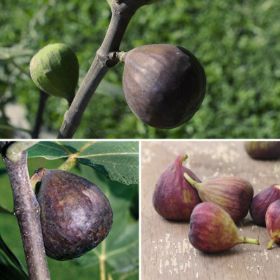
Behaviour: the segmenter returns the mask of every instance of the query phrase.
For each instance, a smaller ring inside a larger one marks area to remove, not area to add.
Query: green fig
[[[51,95],[67,99],[70,104],[75,94],[75,90],[78,82],[79,74],[79,65],[78,60],[75,54],[70,47],[64,44],[60,43],[56,43],[54,44],[50,44],[44,47],[35,54],[31,60],[30,65],[30,71],[31,77],[36,86],[43,91]]]
[[[37,182],[36,187],[40,181],[39,191],[37,187],[37,197],[41,211],[41,223],[44,243],[47,255],[52,258],[59,260],[66,260],[78,257],[97,246],[101,241],[105,239],[109,232],[112,224],[112,219],[113,213],[109,201],[99,188],[87,180],[72,173],[60,170],[54,170],[40,169],[30,178],[33,183]]]

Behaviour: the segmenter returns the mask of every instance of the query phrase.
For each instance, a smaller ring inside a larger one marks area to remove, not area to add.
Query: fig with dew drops
[[[280,200],[277,200],[270,204],[270,205],[267,210],[265,217],[266,227],[269,235],[271,239],[267,245],[267,249],[272,249],[274,244],[280,245]]]
[[[238,229],[228,213],[219,206],[211,202],[203,202],[196,206],[193,211],[191,215],[190,222],[190,227],[188,236],[191,244],[197,249],[203,252],[208,253],[216,253],[223,252],[230,249],[236,245],[244,243],[253,244],[259,245],[259,240],[245,237],[239,235]]]
[[[159,215],[166,219],[174,221],[188,222],[193,209],[197,204],[201,202],[197,192],[189,183],[185,181],[184,177],[184,173],[186,173],[193,178],[198,181],[200,181],[195,174],[189,169],[184,166],[183,163],[186,160],[187,156],[178,156],[174,162],[161,174],[157,182],[155,190],[153,196],[153,204],[155,209]]]
[[[109,201],[100,189],[86,179],[66,171],[58,170],[50,170],[42,168],[38,170],[32,177],[32,181],[40,185],[37,197],[41,211],[41,222],[44,244],[48,256],[57,260],[66,260],[76,258],[97,246],[101,241],[105,239],[111,229],[113,213]]]
[[[198,110],[204,98],[206,90],[206,78],[204,70],[197,58],[189,51],[184,48],[166,44],[154,44],[141,46],[131,50],[122,56],[122,60],[124,61],[123,86],[124,95],[128,105],[134,114],[143,122],[151,126],[158,128],[173,128],[178,126],[191,119]]]
[[[254,223],[260,226],[265,226],[265,215],[268,208],[271,203],[279,199],[280,199],[280,185],[275,184],[265,189],[260,192],[255,196],[254,197],[250,206],[250,214],[252,218]]]
[[[205,202],[211,202],[215,203],[220,206],[229,213],[231,217],[234,221],[236,223],[243,219],[247,214],[253,197],[254,191],[252,185],[247,181],[237,177],[221,177],[211,178],[207,179],[202,182],[198,182],[185,173],[185,178],[193,187],[197,189],[200,199]]]

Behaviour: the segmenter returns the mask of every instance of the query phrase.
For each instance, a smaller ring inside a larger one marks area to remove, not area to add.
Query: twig
[[[30,280],[50,280],[46,259],[40,222],[40,210],[39,205],[36,199],[30,183],[27,165],[27,154],[25,150],[27,146],[25,142],[12,143],[2,142],[3,145],[0,144],[2,154],[10,180],[13,192],[14,202],[14,209],[19,225],[21,233]],[[13,150],[13,146],[15,145],[17,152],[17,156]],[[23,143],[21,151],[20,149],[21,143]],[[6,145],[9,147],[5,149]],[[14,155],[11,157],[8,155]]]
[[[34,140],[35,139],[39,138],[40,131],[43,123],[43,116],[45,109],[47,101],[49,95],[43,91],[40,90],[40,98],[37,111],[35,123],[33,130],[31,134],[31,136]]]
[[[129,23],[132,17],[138,8],[148,3],[148,0],[127,0],[123,1],[111,0],[110,3],[112,14],[111,20],[105,37],[101,46],[97,52],[93,62],[89,70],[81,84],[68,111],[65,114],[63,123],[58,134],[58,138],[72,138],[80,123],[83,114],[90,100],[99,84],[109,69],[118,63],[117,57],[111,54],[119,51],[120,44]]]

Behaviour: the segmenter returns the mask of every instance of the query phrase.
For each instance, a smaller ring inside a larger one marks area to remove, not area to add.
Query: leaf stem
[[[106,240],[104,240],[101,244],[101,254],[99,258],[100,275],[100,280],[106,280],[106,267],[105,263],[106,259]]]

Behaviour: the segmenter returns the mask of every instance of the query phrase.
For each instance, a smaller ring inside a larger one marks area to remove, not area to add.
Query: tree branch
[[[32,138],[35,139],[39,138],[40,131],[43,123],[43,116],[45,109],[47,100],[49,96],[48,94],[43,91],[40,90],[40,96],[38,108],[37,110],[35,124],[32,132],[31,135]]]
[[[19,225],[21,233],[30,280],[49,280],[50,278],[47,265],[40,221],[40,209],[30,183],[27,164],[27,155],[26,151],[21,151],[28,145],[22,145],[22,150],[20,148],[21,142],[10,144],[6,150],[6,152],[2,144],[2,154],[10,180],[13,192],[14,202],[14,209]],[[14,144],[18,152],[16,157],[13,151]],[[14,155],[11,157],[8,155]]]
[[[129,23],[136,10],[143,5],[148,3],[150,1],[144,0],[126,0],[122,1],[112,0],[109,1],[112,11],[112,15],[108,30],[101,46],[97,52],[93,62],[89,70],[81,84],[68,111],[65,114],[63,123],[58,134],[58,138],[72,138],[80,123],[83,114],[90,100],[99,84],[109,69],[118,63],[117,57],[111,54],[119,51],[120,44]]]

